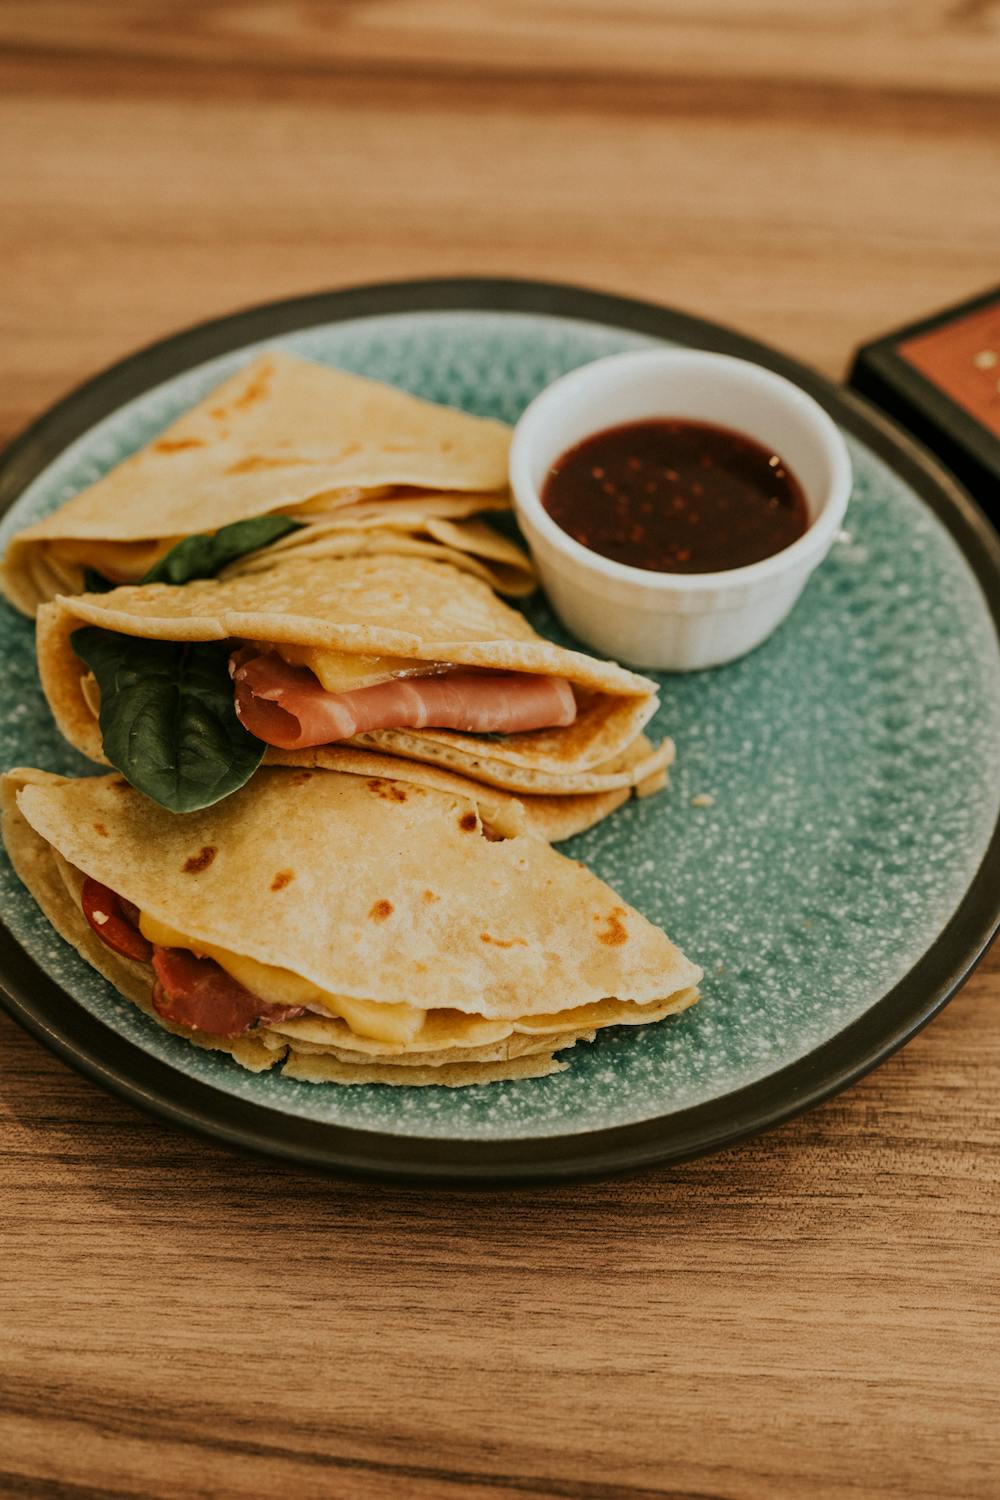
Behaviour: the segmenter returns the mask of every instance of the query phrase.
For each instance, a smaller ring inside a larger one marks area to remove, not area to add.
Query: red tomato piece
[[[141,962],[150,962],[152,955],[152,945],[126,916],[121,899],[114,891],[87,876],[84,881],[82,892],[82,909],[88,923],[104,944],[122,956]],[[137,910],[129,904],[131,912]]]

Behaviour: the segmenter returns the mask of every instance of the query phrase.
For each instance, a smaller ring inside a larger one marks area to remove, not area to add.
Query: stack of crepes
[[[528,594],[535,585],[531,564],[521,549],[477,516],[510,508],[507,472],[509,429],[503,424],[414,398],[400,390],[276,350],[259,355],[137,452],[53,513],[14,537],[0,570],[0,581],[10,601],[29,615],[46,599],[82,591],[88,569],[113,583],[138,582],[183,538],[264,517],[285,517],[298,524],[273,545],[238,560],[234,568],[259,570],[297,552],[311,558],[392,553],[447,560],[512,595]]]
[[[17,871],[57,930],[126,996],[197,1045],[225,1051],[256,1072],[283,1061],[285,1076],[316,1082],[456,1085],[544,1075],[561,1069],[557,1054],[605,1026],[654,1022],[693,1003],[700,972],[653,926],[586,869],[504,819],[489,823],[474,800],[421,786],[362,776],[276,768],[263,770],[232,797],[194,814],[174,815],[144,799],[117,775],[71,780],[30,769],[4,777],[4,838]]]
[[[654,682],[544,639],[493,591],[530,592],[531,566],[519,549],[474,516],[505,508],[508,429],[282,353],[265,353],[139,452],[12,542],[2,569],[7,596],[36,618],[40,679],[60,730],[83,754],[120,772],[74,781],[27,769],[4,778],[4,836],[16,870],[60,933],[115,985],[163,1025],[256,1071],[276,1065],[302,1081],[462,1084],[543,1075],[563,1067],[555,1055],[605,1026],[653,1022],[694,1002],[700,970],[594,875],[549,847],[664,783],[673,745],[652,746],[644,731],[658,704]]]
[[[393,776],[478,797],[521,799],[537,832],[550,839],[562,839],[598,821],[632,794],[662,787],[674,748],[668,739],[654,748],[642,731],[657,707],[656,685],[642,676],[541,639],[522,614],[503,603],[483,581],[442,563],[385,554],[378,557],[299,559],[261,573],[196,581],[181,587],[151,584],[59,599],[39,609],[37,630],[40,677],[57,723],[70,742],[91,759],[114,765],[135,785],[179,811],[202,804],[162,789],[166,766],[174,775],[186,735],[175,719],[179,672],[191,675],[204,653],[204,700],[238,720],[270,763]],[[210,775],[203,734],[190,778],[201,801],[225,791],[234,749],[227,741],[219,758],[219,787],[205,791]],[[172,653],[186,642],[189,658],[177,667]]]

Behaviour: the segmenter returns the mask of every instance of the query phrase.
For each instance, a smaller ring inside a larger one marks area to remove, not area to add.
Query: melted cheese
[[[50,545],[53,555],[61,562],[91,568],[113,581],[137,581],[174,546],[175,539],[156,539],[131,542],[108,542],[62,539]]]
[[[270,647],[291,665],[305,667],[314,673],[325,690],[332,693],[345,692],[370,686],[400,677],[436,674],[442,670],[442,664],[400,657],[364,655],[345,653],[312,646],[282,643]]]
[[[425,1012],[407,1004],[387,1004],[331,994],[291,971],[238,955],[216,945],[193,939],[143,912],[139,919],[140,930],[149,941],[159,946],[184,948],[198,955],[213,959],[240,984],[262,999],[281,1004],[318,1006],[335,1016],[339,1016],[359,1035],[390,1043],[405,1043],[413,1040],[423,1025]]]

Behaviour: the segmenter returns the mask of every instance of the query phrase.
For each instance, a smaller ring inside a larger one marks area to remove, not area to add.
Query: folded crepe
[[[116,582],[137,582],[183,538],[278,513],[304,525],[292,535],[302,543],[313,526],[353,515],[370,551],[424,550],[432,544],[463,565],[465,543],[476,561],[468,565],[499,587],[526,593],[532,582],[530,562],[515,546],[499,537],[492,552],[480,526],[469,529],[468,516],[509,506],[506,469],[510,430],[503,424],[414,398],[403,391],[279,351],[268,351],[237,372],[143,448],[50,515],[14,536],[0,570],[0,583],[11,602],[30,615],[43,600],[83,589],[87,569]],[[397,501],[410,507],[407,521],[392,522]],[[427,529],[431,519],[453,522],[443,532]],[[372,526],[372,505],[386,522]]]
[[[209,698],[217,726],[225,721],[227,756],[239,758],[255,747],[274,764],[305,752],[314,766],[328,765],[327,746],[346,744],[432,765],[522,796],[564,797],[616,792],[633,787],[651,790],[673,752],[668,742],[654,750],[640,737],[657,704],[656,685],[641,675],[541,639],[522,615],[504,604],[485,583],[440,562],[386,555],[292,561],[268,571],[174,586],[155,584],[58,599],[39,610],[37,636],[40,679],[58,725],[70,742],[92,759],[115,765],[133,784],[178,811],[192,810],[234,789],[225,755],[219,755],[219,781],[207,790],[202,719],[184,717],[188,680],[198,673],[197,708]],[[163,791],[164,774],[188,753],[197,787],[180,797]]]
[[[123,993],[168,1028],[202,1047],[226,1051],[254,1072],[283,1063],[285,1075],[308,1081],[464,1084],[543,1075],[565,1067],[555,1055],[606,1026],[653,1022],[693,1004],[701,972],[657,929],[594,875],[505,821],[487,822],[479,802],[429,788],[330,772],[267,768],[229,800],[201,812],[176,817],[144,799],[117,775],[72,780],[24,768],[3,777],[3,837],[16,871],[60,934]]]
[[[400,493],[391,499],[349,505],[329,518],[316,517],[309,524],[235,561],[219,575],[226,577],[265,571],[286,561],[392,553],[447,562],[484,580],[499,592],[512,597],[526,597],[537,587],[533,565],[519,546],[474,515],[490,497]],[[501,497],[494,509],[506,508],[506,497]]]
[[[668,785],[668,768],[675,757],[675,746],[667,738],[657,748],[641,733],[626,752],[609,763],[605,770],[607,780],[628,776],[632,781],[601,790],[552,795],[507,792],[443,767],[353,746],[331,745],[316,750],[279,752],[281,765],[306,769],[317,768],[423,786],[477,801],[484,819],[539,837],[550,843],[562,842],[598,824],[634,796],[645,798]]]

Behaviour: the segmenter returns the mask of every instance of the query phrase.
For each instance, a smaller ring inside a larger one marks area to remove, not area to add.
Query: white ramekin
[[[811,397],[788,380],[748,361],[703,351],[650,350],[601,358],[556,380],[530,404],[515,428],[510,455],[510,477],[517,513],[548,596],[567,629],[598,652],[637,667],[679,671],[706,668],[738,658],[764,641],[790,611],[812,571],[823,560],[841,525],[851,489],[851,465],[845,442],[833,421]],[[542,507],[540,493],[550,466],[569,448],[602,429],[652,417],[687,417],[742,431],[779,454],[802,483],[811,519],[805,534],[779,553],[742,568],[703,574],[658,573],[618,563],[587,549],[562,530]]]

